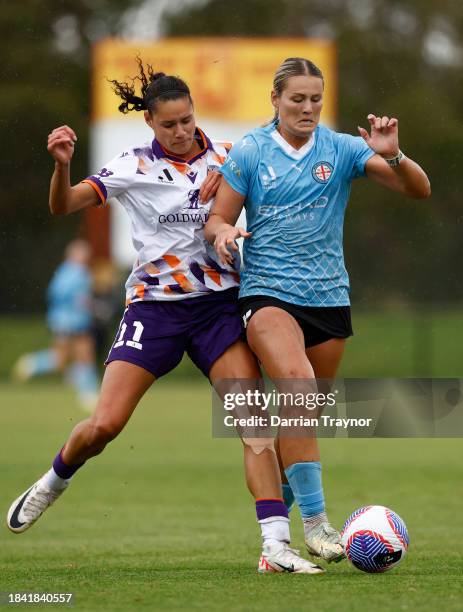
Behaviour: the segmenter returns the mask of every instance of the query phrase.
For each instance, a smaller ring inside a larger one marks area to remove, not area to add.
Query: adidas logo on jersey
[[[164,184],[172,184],[174,183],[174,179],[171,174],[167,168],[164,168],[161,175],[156,178],[158,178],[158,182]]]

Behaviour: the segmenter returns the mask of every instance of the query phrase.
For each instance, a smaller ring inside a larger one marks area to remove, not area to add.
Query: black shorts
[[[283,309],[294,317],[304,333],[305,346],[308,348],[322,343],[333,338],[346,338],[353,335],[350,306],[326,307],[301,306],[289,303],[270,296],[257,295],[239,298],[239,307],[245,326],[249,323],[252,316],[261,308],[270,306]]]

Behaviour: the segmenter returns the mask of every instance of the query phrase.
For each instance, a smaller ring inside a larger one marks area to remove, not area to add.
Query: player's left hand
[[[200,189],[199,195],[199,199],[201,203],[205,203],[215,196],[219,187],[222,178],[222,174],[214,170],[210,170]]]
[[[386,116],[378,117],[370,113],[367,118],[371,127],[371,134],[368,134],[368,131],[362,127],[358,126],[358,131],[369,147],[378,154],[386,158],[395,158],[399,153],[398,130],[398,120],[395,118],[390,118]]]

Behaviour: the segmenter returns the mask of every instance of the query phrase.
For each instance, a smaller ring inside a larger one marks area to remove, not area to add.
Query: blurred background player
[[[84,239],[76,239],[67,245],[64,259],[55,272],[47,290],[47,322],[53,336],[51,347],[21,356],[13,368],[13,376],[17,381],[24,382],[34,377],[59,372],[65,374],[67,381],[76,389],[79,406],[90,411],[96,403],[99,384],[95,360],[95,345],[92,333],[93,319],[91,309],[92,287],[92,278],[89,266],[91,254],[90,245]]]

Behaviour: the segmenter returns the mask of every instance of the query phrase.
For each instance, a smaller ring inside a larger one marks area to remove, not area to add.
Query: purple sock
[[[52,466],[56,474],[61,478],[66,480],[72,477],[74,474],[85,462],[75,465],[70,466],[65,463],[62,458],[62,453],[63,449],[61,449],[54,459]]]
[[[274,499],[260,499],[256,500],[256,506],[257,520],[261,521],[271,517],[281,517],[288,518],[288,511],[286,506],[282,498],[278,498]]]

